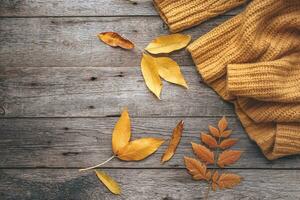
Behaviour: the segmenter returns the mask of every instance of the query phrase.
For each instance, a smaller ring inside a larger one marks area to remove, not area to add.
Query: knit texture
[[[236,112],[249,137],[257,143],[266,157],[271,160],[284,156],[295,154],[300,154],[300,1],[292,0],[253,0],[243,12],[227,21],[201,37],[187,47],[204,81],[211,87],[224,99],[234,103]],[[221,1],[208,0],[204,1],[164,0],[155,0],[156,6],[172,31],[182,30],[197,24],[210,17],[224,12],[242,2],[233,0]],[[201,13],[198,9],[203,6],[207,7],[205,13]],[[215,13],[208,17],[207,13]],[[194,6],[189,4],[194,1]]]

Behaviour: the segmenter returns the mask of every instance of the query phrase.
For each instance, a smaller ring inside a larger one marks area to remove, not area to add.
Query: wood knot
[[[0,115],[5,115],[6,112],[4,107],[2,106],[0,106]]]

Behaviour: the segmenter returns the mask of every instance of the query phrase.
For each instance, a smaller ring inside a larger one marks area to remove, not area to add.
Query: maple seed
[[[97,35],[100,40],[109,45],[113,47],[120,47],[124,49],[132,49],[134,48],[134,44],[130,41],[124,38],[117,33],[113,32],[102,32]]]

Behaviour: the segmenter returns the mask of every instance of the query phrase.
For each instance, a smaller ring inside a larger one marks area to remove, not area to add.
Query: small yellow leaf
[[[124,38],[117,33],[113,32],[102,32],[104,33],[100,33],[97,35],[100,40],[109,45],[113,47],[117,47],[118,46],[124,49],[130,49],[134,48],[134,44],[130,41]]]
[[[158,72],[160,76],[161,77],[167,81],[172,83],[180,85],[186,88],[188,88],[187,84],[182,74],[179,66],[175,61],[170,58],[166,57],[156,57],[158,58],[154,58],[157,66],[158,68]]]
[[[141,64],[141,68],[144,79],[146,84],[150,91],[154,93],[157,97],[159,99],[160,99],[160,95],[162,88],[162,84],[161,80],[159,76],[158,69],[155,60],[152,56],[145,54],[144,53],[142,59]]]
[[[173,131],[172,137],[169,143],[169,145],[167,149],[163,155],[161,159],[162,164],[163,163],[171,159],[174,154],[177,147],[180,141],[182,135],[184,122],[182,121],[180,121],[177,125]]]
[[[112,136],[112,145],[113,153],[116,154],[118,153],[118,150],[122,148],[128,144],[131,136],[131,131],[130,118],[127,109],[125,109],[122,113],[119,119],[114,128]]]
[[[182,34],[172,34],[170,35],[166,35],[160,36],[155,39],[149,43],[150,44],[144,49],[153,54],[165,53],[169,53],[173,51],[178,50],[187,46],[191,39],[191,36]]]
[[[114,194],[121,194],[121,190],[117,182],[111,178],[108,174],[100,170],[95,170],[97,176],[102,183]]]
[[[156,138],[143,138],[139,139],[129,142],[130,143],[118,151],[117,157],[122,160],[129,161],[136,161],[141,160],[147,157],[156,151],[159,147],[164,141],[164,140]]]

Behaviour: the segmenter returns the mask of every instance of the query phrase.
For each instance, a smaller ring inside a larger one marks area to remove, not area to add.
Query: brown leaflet
[[[240,157],[242,152],[241,151],[233,150],[226,150],[220,154],[218,160],[217,164],[222,168],[229,165],[233,164],[238,160],[239,160]]]
[[[220,189],[225,189],[225,188],[229,189],[232,188],[240,183],[242,179],[242,177],[236,174],[230,173],[225,173],[221,174],[217,182],[218,185]]]
[[[203,161],[209,164],[214,164],[214,154],[213,152],[203,145],[198,144],[191,142],[194,153]]]
[[[238,139],[230,138],[229,139],[225,139],[220,143],[219,147],[222,149],[230,148],[231,147],[237,143]]]
[[[206,165],[201,162],[193,158],[188,157],[184,157],[184,161],[187,169],[188,169],[188,172],[192,175],[193,179],[198,180],[209,180],[210,178],[210,173],[211,172],[207,171]]]
[[[215,137],[220,137],[221,136],[220,131],[216,128],[210,125],[208,127],[211,134]]]
[[[202,133],[201,134],[201,138],[202,142],[211,148],[217,148],[218,146],[218,144],[215,138],[208,134]]]

